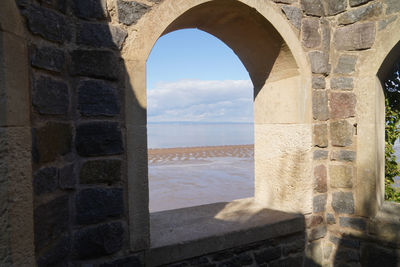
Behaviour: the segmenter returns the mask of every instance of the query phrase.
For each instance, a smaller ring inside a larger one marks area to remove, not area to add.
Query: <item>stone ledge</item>
[[[267,209],[260,205],[255,203],[252,199],[241,199],[229,203],[225,202],[159,212],[150,214],[151,242],[151,247],[147,257],[147,266],[155,266],[170,263],[206,254],[265,240],[273,238],[280,237],[304,231],[305,227],[304,218],[302,214],[293,214]]]

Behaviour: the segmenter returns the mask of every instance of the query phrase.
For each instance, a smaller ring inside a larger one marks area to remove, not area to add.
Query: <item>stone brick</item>
[[[220,261],[232,258],[235,255],[230,251],[222,251],[224,252],[220,252],[215,254],[211,256],[211,260],[214,261]],[[208,263],[209,262],[208,260],[204,263]]]
[[[282,5],[282,10],[285,14],[293,26],[294,26],[298,29],[300,29],[301,25],[302,15],[302,11],[298,8],[297,7],[284,5],[283,7]]]
[[[278,260],[279,261],[275,261],[268,264],[268,267],[277,267],[288,266],[286,267],[293,266],[302,266],[303,262],[303,257],[301,256],[296,256],[294,257],[290,257]]]
[[[53,122],[48,122],[46,125],[36,129],[34,129],[33,156],[34,161],[38,163],[45,163],[55,161],[59,156],[63,156],[71,151],[72,137],[72,128],[69,124]]]
[[[86,1],[78,0],[73,0],[73,9],[74,15],[80,18],[87,19],[104,19],[107,17],[106,4],[106,0],[84,0]]]
[[[127,32],[123,29],[121,27],[104,24],[85,23],[79,24],[77,34],[77,42],[78,44],[101,48],[101,47],[117,49],[121,49],[124,41],[127,36]]]
[[[65,62],[65,58],[64,53],[62,50],[50,47],[35,47],[31,49],[30,58],[31,65],[37,68],[43,69],[56,72],[60,72],[63,70]]]
[[[57,198],[45,204],[38,207],[34,210],[34,225],[35,243],[35,247],[36,251],[39,251],[50,243],[59,238],[64,232],[68,231],[69,221],[69,197],[66,195]]]
[[[68,164],[59,170],[59,187],[62,189],[74,189],[76,186],[76,175],[74,169],[75,169],[75,165],[73,164]]]
[[[324,16],[324,8],[322,3],[321,0],[301,0],[301,6],[304,11],[307,15],[318,16]]]
[[[291,254],[300,253],[298,252],[303,252],[305,247],[305,240],[302,238],[298,238],[300,239],[297,239],[293,242],[286,244],[285,243],[282,247],[282,250],[283,256],[287,256]]]
[[[239,265],[240,266],[251,265],[253,263],[253,259],[250,255],[246,253],[242,253],[242,254],[235,256],[234,259]]]
[[[354,88],[353,79],[354,78],[346,77],[333,77],[330,82],[331,89],[336,90],[351,90]]]
[[[336,253],[334,261],[335,266],[339,266],[339,263],[344,262],[345,262],[349,264],[355,264],[356,266],[360,266],[359,264],[360,258],[359,251],[354,250],[345,248],[339,247]]]
[[[342,119],[352,117],[356,116],[355,115],[356,102],[356,98],[355,94],[351,93],[337,93],[333,92],[330,96],[330,108],[331,112],[330,114],[330,118],[335,119]]]
[[[306,227],[307,229],[315,227],[319,225],[323,222],[323,217],[319,215],[309,215],[305,217]]]
[[[316,227],[312,229],[311,230],[309,234],[309,240],[312,241],[319,239],[320,239],[326,236],[327,230],[327,229],[326,225],[322,225],[317,227]]]
[[[384,29],[390,24],[395,21],[396,21],[396,20],[398,16],[396,15],[397,16],[392,16],[387,19],[386,19],[379,21],[378,26],[378,30],[380,31]]]
[[[368,22],[364,23],[359,23],[346,26],[337,29],[334,34],[334,42],[336,49],[341,50],[345,50],[349,51],[367,49],[371,48],[374,43],[375,39],[376,30],[374,22]]]
[[[341,25],[345,25],[355,23],[355,22],[367,20],[378,16],[382,13],[382,4],[379,2],[375,2],[371,4],[354,9],[351,10],[341,15],[338,19],[338,23]]]
[[[353,175],[353,170],[352,166],[342,165],[331,165],[329,167],[330,183],[331,187],[336,188],[350,188],[354,185],[352,183]]]
[[[343,121],[339,121],[330,123],[331,142],[333,146],[342,147],[350,146],[352,143],[352,139],[354,130],[354,126],[350,124],[350,123],[344,120]]]
[[[326,53],[318,51],[313,51],[308,53],[309,59],[310,57],[311,68],[312,72],[318,74],[325,74],[325,75],[330,73],[330,69],[331,67],[329,63],[329,55]]]
[[[117,2],[118,14],[118,18],[121,23],[128,25],[136,24],[139,19],[147,12],[150,10],[150,6],[140,3],[133,1],[118,0]]]
[[[37,171],[34,175],[33,183],[35,195],[39,195],[47,193],[50,193],[54,191],[58,188],[58,169],[53,167],[48,167],[50,168],[43,168]]]
[[[313,159],[316,160],[323,160],[328,159],[328,151],[322,150],[317,150],[313,152]]]
[[[357,61],[357,56],[349,55],[341,55],[339,58],[338,63],[334,71],[335,73],[344,74],[349,74],[354,72],[355,70],[355,65]]]
[[[325,193],[327,190],[327,170],[325,166],[326,165],[319,165],[314,168],[314,182],[315,180],[314,186],[314,190],[319,193]]]
[[[67,10],[67,0],[39,0],[38,2],[43,6],[51,8],[61,12],[65,14]]]
[[[67,259],[71,250],[71,241],[69,236],[67,235],[63,235],[56,243],[52,244],[48,250],[41,254],[37,261],[37,266],[39,267],[56,266],[68,266]]]
[[[327,125],[325,124],[317,124],[319,125],[314,125],[313,136],[313,142],[314,146],[320,147],[323,148],[328,146],[328,132]]]
[[[123,202],[123,190],[119,188],[91,188],[87,189],[84,189],[79,192],[76,197],[76,220],[78,224],[91,224],[101,222],[105,220],[110,217],[118,217],[122,215],[124,211]]]
[[[80,184],[97,184],[102,183],[113,184],[121,180],[121,160],[95,160],[93,161],[88,161],[84,163],[80,171]]]
[[[354,218],[344,217],[340,217],[339,219],[339,223],[341,227],[345,227],[350,228],[361,231],[365,231],[366,229],[366,222],[364,219],[360,218]]]
[[[39,112],[40,114],[55,115],[62,115],[67,114],[69,107],[69,92],[68,87],[66,83],[62,81],[55,80],[49,77],[44,76],[40,76],[35,78],[33,83],[32,102],[35,111]]]
[[[78,87],[78,108],[81,114],[87,116],[111,116],[119,114],[120,110],[120,107],[117,95],[116,90],[113,86],[104,82],[96,80],[85,80],[80,83]]]
[[[133,255],[135,256],[130,256],[120,259],[115,260],[105,263],[100,264],[99,267],[130,267],[128,266],[136,267],[140,267],[144,266],[144,262],[142,258],[138,255]]]
[[[317,18],[304,18],[302,21],[302,28],[301,26],[302,34],[302,42],[305,47],[310,48],[315,48],[321,45],[321,37],[319,29],[320,28],[319,23],[319,19]]]
[[[280,247],[268,247],[270,248],[263,249],[254,253],[255,261],[256,259],[257,264],[267,263],[273,260],[277,259],[281,257],[281,251]]]
[[[338,151],[333,151],[331,155],[331,160],[334,161],[335,161],[354,162],[356,159],[356,152],[352,151],[342,150]]]
[[[336,220],[333,214],[327,213],[326,216],[326,220],[328,224],[333,225],[331,224],[336,224]]]
[[[119,74],[119,59],[114,53],[107,51],[80,50],[79,50],[71,51],[71,61],[70,73],[73,75],[85,76],[97,78],[103,78],[113,80],[117,79]]]
[[[330,49],[331,41],[331,28],[330,21],[326,19],[321,19],[320,23],[321,23],[322,44],[322,49],[325,53],[329,53]]]
[[[333,1],[327,0],[329,1],[325,1],[326,6],[327,14],[331,16],[334,15],[338,14],[345,11],[347,6],[347,0],[337,0]]]
[[[384,2],[386,6],[386,14],[391,14],[396,13],[400,11],[400,2],[397,0],[384,0]]]
[[[349,214],[353,214],[354,212],[354,201],[353,194],[350,192],[334,192],[332,195],[332,207],[335,212],[340,213]]]
[[[328,100],[328,95],[326,91],[313,91],[312,105],[313,113],[313,118],[317,120],[324,121],[325,121],[330,118],[329,117]]]
[[[361,5],[369,2],[370,1],[372,0],[349,0],[349,3],[351,7],[353,7]]]
[[[327,195],[325,194],[320,195],[314,196],[313,201],[313,212],[315,213],[324,212],[327,200]]]
[[[99,156],[120,154],[123,152],[122,135],[118,123],[113,122],[97,121],[99,122],[94,122],[82,124],[77,126],[75,144],[78,154],[82,156]]]
[[[399,257],[395,250],[385,249],[376,245],[377,244],[370,244],[366,243],[368,244],[363,245],[361,251],[361,266],[365,267],[388,266],[398,266]]]
[[[118,252],[122,248],[124,236],[124,228],[120,222],[113,222],[115,223],[104,224],[89,228],[85,228],[77,231],[74,235],[73,242],[74,251],[79,259],[83,259],[101,257],[112,254]]]
[[[319,76],[313,76],[312,81],[312,88],[315,89],[325,89],[326,87],[325,77],[321,75],[317,75]]]

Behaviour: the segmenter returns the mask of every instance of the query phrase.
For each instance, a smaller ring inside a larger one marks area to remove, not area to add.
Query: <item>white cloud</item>
[[[250,80],[203,81],[199,80],[181,80],[174,82],[165,82],[157,83],[155,87],[149,89],[147,93],[148,122],[174,121],[191,121],[224,122],[249,122],[253,121],[253,86]]]

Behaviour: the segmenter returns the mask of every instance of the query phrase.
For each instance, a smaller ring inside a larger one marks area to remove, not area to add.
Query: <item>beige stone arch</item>
[[[20,14],[14,0],[1,0],[0,5],[0,160],[0,256],[0,266],[35,266],[35,261],[33,237],[33,211],[31,153],[31,141],[30,112],[28,59],[24,28]]]
[[[356,119],[357,123],[357,179],[355,185],[356,191],[355,195],[356,215],[374,217],[381,208],[384,201],[384,196],[385,184],[384,186],[385,158],[384,152],[385,142],[385,98],[380,77],[383,72],[394,63],[387,59],[389,55],[394,52],[400,55],[399,43],[400,41],[400,20],[398,19],[383,30],[377,32],[375,44],[371,49],[364,52],[359,52],[360,56],[357,66],[358,77],[355,82],[355,93],[357,97],[357,115]]]
[[[269,208],[291,212],[312,213],[312,157],[311,71],[296,31],[289,23],[278,7],[267,1],[257,0],[243,0],[239,1],[229,0],[212,1],[206,0],[165,0],[144,15],[134,27],[126,43],[122,54],[128,74],[126,97],[126,107],[129,193],[131,245],[132,249],[139,249],[149,245],[148,202],[148,192],[147,177],[146,138],[146,60],[158,38],[166,33],[183,28],[198,28],[212,34],[226,43],[240,58],[248,71],[254,85],[255,135],[255,200]]]

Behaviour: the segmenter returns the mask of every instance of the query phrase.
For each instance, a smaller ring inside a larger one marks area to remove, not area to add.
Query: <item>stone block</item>
[[[273,267],[290,266],[302,266],[303,262],[303,256],[296,256],[294,257],[290,257],[278,260],[279,261],[275,261],[268,264],[269,267]]]
[[[326,87],[325,77],[321,75],[317,75],[319,76],[313,76],[312,81],[312,88],[315,89],[325,89]]]
[[[116,90],[114,87],[107,83],[101,81],[95,80],[85,80],[80,83],[78,87],[78,108],[81,114],[85,116],[111,116],[119,114],[120,110],[120,106]]]
[[[84,0],[86,1],[78,0],[73,0],[73,9],[74,15],[80,18],[87,19],[105,19],[107,16],[106,4],[106,0]]]
[[[36,195],[41,195],[46,193],[50,193],[58,189],[58,169],[53,167],[49,167],[47,168],[43,168],[37,171],[34,175],[33,183],[34,191]]]
[[[328,95],[326,91],[315,91],[314,89],[313,93],[312,102],[313,118],[317,120],[324,121],[325,121],[330,118],[329,117],[328,100]]]
[[[321,19],[321,25],[322,43],[322,50],[327,53],[329,53],[330,49],[331,41],[331,26],[332,28],[330,21],[326,19]]]
[[[352,125],[348,122],[344,120],[340,121],[330,123],[331,142],[333,146],[342,147],[350,146],[352,144],[352,140],[354,131],[354,126]]]
[[[112,254],[118,252],[122,248],[125,231],[121,223],[119,222],[113,222],[115,223],[110,223],[82,229],[77,231],[74,235],[73,241],[73,245],[74,251],[78,258],[81,259],[96,258],[101,257]]]
[[[333,151],[330,159],[333,161],[339,161],[350,162],[354,162],[356,159],[356,152],[352,151],[342,150],[338,151]]]
[[[64,53],[62,50],[50,47],[35,47],[31,49],[30,56],[30,61],[32,66],[42,69],[56,72],[60,72],[63,70],[65,62],[65,58]]]
[[[51,245],[49,249],[48,249],[38,257],[37,264],[38,267],[57,266],[68,266],[67,259],[70,253],[71,249],[71,241],[69,236],[67,235],[63,235],[62,237],[53,244]]]
[[[331,67],[329,63],[329,55],[326,53],[318,51],[313,51],[308,53],[309,59],[310,59],[311,67],[312,72],[316,74],[322,74],[326,75],[330,73],[330,69]]]
[[[359,251],[358,251],[351,249],[339,247],[336,253],[334,261],[335,266],[339,266],[339,263],[344,262],[348,263],[349,264],[353,263],[354,265],[359,266],[360,258]]]
[[[225,251],[221,252],[215,254],[210,257],[212,261],[220,261],[232,258],[234,256],[233,252],[229,251]],[[207,260],[206,258],[204,263],[209,263],[208,258]]]
[[[80,171],[80,184],[97,184],[102,183],[113,184],[121,180],[121,160],[95,160],[93,161],[86,161],[83,165]]]
[[[120,129],[118,123],[114,122],[99,121],[77,125],[76,134],[75,144],[78,154],[82,156],[100,156],[121,154],[124,150],[122,140],[122,134]]]
[[[326,216],[326,220],[328,224],[333,225],[331,224],[336,224],[336,220],[333,214],[327,213]]]
[[[275,260],[281,257],[281,251],[280,247],[269,247],[256,252],[254,254],[255,259],[257,264],[267,263],[273,260]]]
[[[348,11],[340,16],[338,20],[339,25],[345,25],[354,23],[360,21],[368,20],[378,16],[381,15],[382,11],[382,4],[379,2],[375,2],[369,5],[365,6],[364,6]]]
[[[313,136],[313,142],[314,146],[321,147],[319,148],[324,148],[328,146],[328,129],[326,124],[316,124],[318,125],[314,125]]]
[[[328,151],[322,150],[317,150],[313,152],[313,159],[316,160],[323,160],[328,159]]]
[[[121,28],[121,27],[104,24],[100,24],[88,23],[82,22],[84,23],[79,24],[77,31],[77,42],[78,44],[90,46],[98,48],[103,48],[101,47],[116,49],[121,49],[124,41],[127,36],[127,31]]]
[[[351,93],[340,93],[332,92],[330,95],[330,118],[335,119],[343,119],[356,116],[355,115],[356,102],[356,98],[355,94]]]
[[[121,23],[128,25],[136,24],[139,19],[147,12],[150,10],[150,6],[140,3],[133,1],[117,0],[118,18]]]
[[[85,76],[97,78],[101,78],[113,80],[117,79],[119,74],[119,58],[113,53],[109,51],[78,50],[75,50],[70,53],[71,57],[71,61],[70,74],[77,76]]]
[[[339,57],[338,63],[334,71],[335,73],[344,74],[350,74],[354,72],[355,71],[355,67],[357,60],[357,56],[352,55],[348,55],[344,54]]]
[[[123,190],[119,188],[88,188],[80,191],[76,196],[76,220],[78,224],[91,224],[101,222],[105,220],[110,217],[118,217],[122,215],[124,211],[123,200]]]
[[[130,267],[128,266],[136,267],[140,267],[145,266],[143,258],[138,255],[132,255],[134,256],[130,256],[123,258],[100,264],[99,267]]]
[[[320,32],[319,19],[317,18],[304,18],[302,21],[302,25],[301,29],[302,33],[302,42],[304,47],[309,48],[315,48],[320,46],[321,44],[321,36]]]
[[[319,193],[323,193],[327,192],[327,170],[325,166],[326,165],[319,165],[314,168],[314,190]]]
[[[283,7],[282,5],[282,10],[288,19],[289,19],[290,23],[298,29],[300,29],[301,25],[302,16],[302,12],[299,8],[292,6],[284,5]]]
[[[359,6],[360,5],[365,4],[371,1],[372,0],[349,0],[349,3],[351,7]]]
[[[59,187],[62,189],[74,189],[76,186],[77,181],[75,171],[75,165],[73,164],[68,164],[59,170]]]
[[[331,165],[330,167],[329,165],[330,186],[334,188],[351,188],[353,185],[352,181],[353,179],[353,170],[352,166],[342,165]]]
[[[69,124],[53,122],[49,122],[41,127],[34,129],[33,136],[34,136],[33,147],[33,158],[36,163],[44,163],[51,162],[55,160],[59,157],[65,155],[71,151],[72,139],[72,128]]]
[[[329,0],[325,2],[327,13],[327,15],[332,16],[340,13],[345,11],[347,6],[347,0],[337,0],[333,1]]]
[[[339,223],[341,227],[345,227],[355,229],[353,230],[365,231],[366,229],[366,223],[365,219],[359,218],[340,217],[339,219]]]
[[[295,241],[288,244],[286,244],[282,246],[282,250],[283,256],[287,256],[291,254],[294,254],[299,253],[304,251],[305,245],[305,240],[301,238],[296,240]]]
[[[324,11],[324,7],[321,1],[322,0],[301,0],[301,6],[304,11],[307,15],[316,16],[320,16],[318,17],[324,16],[325,12]]]
[[[395,250],[387,249],[381,247],[375,244],[366,243],[366,244],[362,246],[361,251],[361,266],[365,267],[388,266],[398,266],[399,258],[399,257]]]
[[[337,29],[334,34],[334,42],[336,49],[341,50],[345,50],[350,51],[367,49],[371,48],[374,43],[375,39],[376,31],[375,22],[366,22],[364,23],[359,23],[346,26]]]
[[[397,0],[384,0],[384,4],[386,5],[386,13],[387,15],[399,12],[400,10],[400,2]]]
[[[395,16],[392,16],[386,19],[382,20],[379,21],[378,26],[378,30],[380,31],[386,28],[387,26],[395,21],[396,21],[396,20],[398,16],[397,15],[393,15]]]
[[[346,77],[333,77],[330,82],[331,89],[336,90],[351,90],[354,88],[353,79],[354,78]]]
[[[312,241],[320,239],[326,236],[327,230],[327,229],[326,225],[321,225],[311,229],[311,230],[308,237],[309,237],[309,240]]]
[[[350,192],[334,192],[332,195],[332,203],[331,203],[333,210],[337,213],[350,214],[354,214],[354,201],[353,194]]]
[[[62,81],[55,80],[49,77],[43,76],[35,77],[33,82],[32,103],[35,111],[41,114],[52,115],[63,115],[67,114],[69,107],[69,92],[68,87],[66,83]]]
[[[327,199],[327,195],[325,194],[320,195],[314,196],[313,201],[313,212],[315,213],[324,212],[325,210]]]

